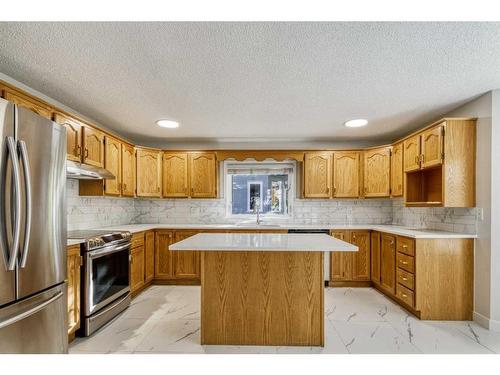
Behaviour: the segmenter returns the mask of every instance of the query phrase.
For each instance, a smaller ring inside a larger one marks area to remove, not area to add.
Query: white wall
[[[500,211],[498,199],[493,192],[500,192],[499,170],[500,144],[500,90],[488,93],[450,112],[446,116],[455,116],[478,117],[477,136],[476,183],[476,204],[480,212],[482,208],[482,218],[477,223],[477,231],[478,237],[475,248],[475,258],[474,319],[483,326],[500,331],[500,300],[499,295],[500,291],[499,236],[500,225],[498,216]],[[496,183],[493,178],[497,179]]]

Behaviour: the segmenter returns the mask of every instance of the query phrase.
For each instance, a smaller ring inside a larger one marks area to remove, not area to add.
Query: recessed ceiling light
[[[361,127],[367,125],[368,121],[365,119],[353,119],[355,120],[351,120],[344,123],[345,126],[350,127]]]
[[[177,128],[179,127],[179,123],[175,121],[169,120],[159,120],[155,123],[159,126],[165,128]]]

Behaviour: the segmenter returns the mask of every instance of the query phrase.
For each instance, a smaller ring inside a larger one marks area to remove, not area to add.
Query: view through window
[[[225,171],[228,211],[228,215],[249,215],[254,214],[258,211],[260,214],[275,215],[279,216],[288,215],[289,211],[289,203],[290,191],[292,186],[294,165],[290,163],[282,163],[278,162],[272,163],[265,162],[259,163],[252,163],[236,162],[227,164]]]

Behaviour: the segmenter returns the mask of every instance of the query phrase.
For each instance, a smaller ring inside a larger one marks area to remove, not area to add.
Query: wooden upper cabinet
[[[404,168],[404,172],[408,172],[420,169],[420,161],[421,139],[420,134],[411,137],[405,140],[403,144]]]
[[[80,162],[82,157],[82,142],[83,124],[77,120],[65,115],[58,113],[54,114],[54,120],[59,124],[64,126],[66,130],[67,134],[67,159],[77,162]]]
[[[353,260],[352,273],[352,279],[356,281],[370,281],[370,271],[371,265],[370,258],[370,231],[351,231],[351,238],[350,242],[356,246],[358,246],[358,251],[352,253]]]
[[[380,260],[381,266],[380,283],[381,287],[385,289],[389,293],[395,294],[396,274],[396,249],[395,238],[394,236],[382,233],[381,236],[381,253]]]
[[[390,148],[388,147],[379,148],[368,150],[364,152],[364,197],[385,197],[390,195]]]
[[[161,151],[138,148],[136,150],[136,166],[137,179],[136,184],[137,196],[142,197],[161,197],[161,176],[162,172],[161,167],[162,162]]]
[[[3,95],[5,99],[17,105],[28,109],[47,119],[52,120],[52,115],[53,111],[51,107],[43,103],[38,101],[34,98],[12,89],[8,87],[3,88],[4,93]]]
[[[190,185],[190,194],[192,198],[217,198],[216,157],[215,153],[209,152],[190,152],[189,157]]]
[[[121,188],[121,192],[122,196],[133,197],[135,194],[135,180],[136,175],[135,150],[133,146],[126,144],[122,144],[121,153],[121,179],[122,183]]]
[[[443,160],[443,126],[439,125],[423,132],[421,136],[421,167],[424,168],[432,167],[437,165],[441,165]]]
[[[189,172],[188,174],[189,166],[188,153],[180,153],[163,152],[163,196],[169,198],[182,198],[189,197],[190,193],[189,184]]]
[[[83,128],[83,157],[82,162],[87,164],[102,168],[104,167],[105,152],[104,149],[104,133],[92,127],[85,125]]]
[[[359,197],[359,167],[360,153],[356,151],[352,152],[334,152],[333,157],[333,196],[340,198],[355,198]]]
[[[304,179],[304,198],[330,198],[332,193],[331,189],[332,175],[332,152],[306,152],[304,156],[304,171],[303,175]]]
[[[105,187],[104,191],[106,195],[112,195],[119,196],[121,193],[121,151],[122,143],[115,138],[109,136],[105,136],[105,168],[115,176],[115,179],[105,179]]]
[[[392,146],[391,161],[391,196],[402,196],[404,191],[403,184],[404,186],[403,163],[403,143],[399,143]]]

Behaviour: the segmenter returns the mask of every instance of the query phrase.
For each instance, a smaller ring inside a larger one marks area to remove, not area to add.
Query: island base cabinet
[[[233,251],[206,251],[201,253],[201,345],[262,345],[285,346],[324,346],[323,252]]]

